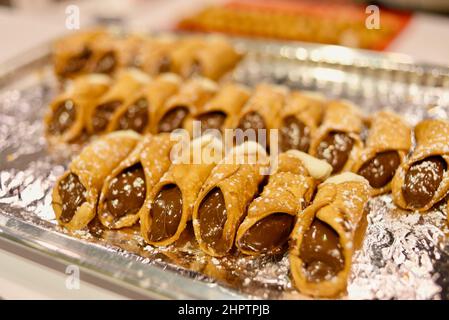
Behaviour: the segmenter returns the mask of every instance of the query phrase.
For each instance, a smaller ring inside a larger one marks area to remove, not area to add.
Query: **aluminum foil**
[[[446,206],[442,204],[424,214],[399,210],[393,203],[390,195],[384,195],[370,200],[368,204],[368,225],[363,245],[355,254],[347,294],[343,299],[449,299],[449,243],[445,235],[448,231],[446,219]],[[62,174],[73,156],[80,150],[81,146],[49,146],[43,136],[43,118],[49,102],[57,91],[58,86],[47,64],[37,69],[16,77],[0,90],[0,218],[13,217],[42,228],[60,233],[69,233],[57,225],[51,205],[51,190],[58,176]],[[165,248],[156,248],[146,245],[140,235],[137,227],[116,231],[104,230],[97,221],[93,221],[87,230],[70,233],[84,245],[98,245],[143,265],[152,265],[183,276],[227,288],[231,298],[233,293],[251,298],[295,299],[304,297],[292,287],[287,256],[246,257],[234,252],[230,256],[220,259],[207,256],[198,249],[192,230],[188,228],[176,245]],[[279,55],[249,54],[233,74],[234,79],[251,85],[263,79],[292,87],[318,91],[328,97],[344,97],[358,104],[368,113],[375,111],[387,106],[402,114],[413,124],[425,117],[439,117],[448,118],[448,104],[442,92],[435,92],[432,86],[423,86],[407,79],[399,80],[388,71],[384,71],[387,76],[383,77],[355,69],[347,70],[333,66],[318,66],[311,62],[303,63],[282,55],[280,50]],[[147,287],[144,279],[139,279],[141,287]]]

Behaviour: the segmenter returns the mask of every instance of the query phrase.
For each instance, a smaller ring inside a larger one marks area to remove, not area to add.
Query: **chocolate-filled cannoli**
[[[286,151],[291,149],[308,152],[312,139],[322,119],[324,107],[324,98],[318,95],[312,93],[295,91],[290,93],[286,100],[286,105],[281,111],[279,127],[279,145],[280,151]]]
[[[372,189],[372,195],[378,195],[391,191],[391,182],[398,167],[404,162],[409,150],[411,146],[411,129],[407,123],[397,114],[387,111],[381,111],[372,116],[371,123],[365,147],[358,158],[355,161],[352,171],[366,178],[369,182]]]
[[[434,120],[429,119],[421,121],[414,130],[416,141],[416,148],[408,158],[398,169],[392,181],[392,193],[395,204],[404,209],[423,211],[427,210],[446,196],[449,190],[449,182],[447,170],[449,162],[449,122],[445,120]]]
[[[292,246],[289,253],[290,267],[295,287],[302,293],[318,297],[333,297],[343,292],[346,288],[352,262],[352,257],[355,250],[360,244],[363,235],[364,207],[369,198],[370,188],[368,181],[362,177],[350,172],[346,172],[329,178],[320,185],[312,204],[299,214],[292,235]]]
[[[363,127],[362,117],[359,109],[350,103],[345,101],[331,101],[326,106],[322,124],[319,128],[315,137],[312,141],[309,152],[313,156],[325,160],[332,165],[334,174],[343,171],[349,171],[352,167],[354,161],[363,147],[363,144],[359,136]]]
[[[192,121],[199,121],[201,125],[201,133],[209,129],[217,129],[222,131],[226,128],[231,128],[235,121],[235,119],[250,96],[250,92],[248,88],[242,85],[233,83],[229,83],[222,86],[214,97],[202,107],[200,111],[192,117]],[[186,126],[192,132],[191,124]]]
[[[192,115],[196,114],[204,105],[208,101],[209,101],[216,92],[218,88],[215,82],[212,81],[205,78],[196,78],[188,81],[180,88],[178,93],[173,96],[160,108],[155,113],[155,120],[154,125],[156,132],[170,132],[188,125],[190,122]]]
[[[145,85],[150,82],[150,78],[142,72],[136,69],[127,69],[119,74],[115,82],[111,87],[95,104],[89,111],[86,120],[86,125],[87,129],[90,134],[100,134],[105,132],[114,114],[126,101],[129,97],[135,94]]]
[[[131,226],[137,222],[139,218],[140,212],[147,213],[149,208],[145,204],[152,189],[168,169],[171,163],[170,158],[170,152],[172,147],[176,141],[171,139],[169,134],[164,134],[156,135],[146,134],[143,138],[125,160],[120,163],[105,180],[103,186],[99,200],[97,211],[100,222],[105,226],[112,229],[116,229]]]
[[[193,58],[190,70],[186,72],[186,75],[199,75],[214,80],[218,80],[235,66],[240,58],[240,56],[228,41],[220,37],[215,37],[206,40],[204,45],[201,49],[196,51]]]
[[[269,159],[263,147],[253,141],[248,141],[236,147],[213,169],[211,174],[201,189],[193,210],[193,224],[195,235],[201,250],[212,256],[225,256],[233,246],[237,230],[246,214],[247,207],[261,187],[265,177],[263,170],[269,163]]]
[[[209,175],[214,166],[218,163],[222,156],[222,142],[210,135],[205,135],[192,141],[184,148],[179,156],[173,157],[173,149],[179,145],[175,145],[172,150],[172,164],[168,170],[154,187],[149,196],[149,199],[146,206],[150,209],[143,212],[140,217],[141,227],[141,233],[147,243],[157,246],[166,246],[171,244],[178,240],[181,234],[186,228],[187,222],[191,220],[193,207],[194,203],[203,184]]]
[[[71,230],[82,229],[95,217],[99,192],[101,190],[104,180],[113,170],[117,166],[124,160],[133,149],[141,137],[141,136],[131,131],[119,131],[101,137],[87,146],[82,151],[71,163],[68,170],[58,179],[53,190],[53,198],[52,205],[57,219],[60,224]]]
[[[184,78],[188,78],[193,75],[197,74],[197,71],[194,69],[199,66],[195,62],[195,57],[199,51],[203,50],[206,45],[206,41],[199,37],[187,37],[181,39],[177,41],[176,45],[170,53],[170,71],[178,74]]]
[[[91,74],[78,77],[67,90],[53,100],[49,107],[49,112],[47,113],[44,121],[46,126],[46,134],[50,141],[65,142],[71,142],[82,136],[85,126],[84,126],[86,115],[98,99],[110,86],[111,79],[105,75],[97,74]]]
[[[300,151],[290,150],[279,155],[277,169],[270,177],[260,196],[255,199],[249,206],[247,215],[237,231],[236,244],[241,252],[251,255],[282,253],[288,247],[288,240],[296,220],[296,215],[308,205],[314,193],[317,182],[327,179],[333,169],[326,161],[320,160]]]
[[[173,73],[166,73],[158,77],[129,98],[124,104],[122,104],[112,116],[107,128],[107,132],[118,130],[132,130],[141,133],[149,132],[154,133],[157,131],[155,127],[154,121],[155,112],[161,108],[167,100],[177,92],[181,83],[181,78]]]
[[[93,50],[92,47],[96,40],[104,35],[105,31],[101,29],[88,30],[90,31],[78,32],[64,37],[56,41],[53,46],[52,58],[55,72],[57,76],[64,78],[73,77],[86,72],[89,61],[92,57]]]
[[[255,89],[254,93],[246,104],[237,118],[233,127],[240,129],[235,131],[236,138],[235,140],[237,144],[247,140],[257,141],[266,147],[269,147],[269,140],[270,134],[269,130],[276,129],[278,124],[281,110],[284,104],[287,92],[286,88],[278,86],[263,83],[258,85]],[[265,130],[265,141],[258,141],[264,137],[262,130]]]
[[[150,75],[153,76],[160,74],[160,73],[171,72],[172,66],[171,57],[171,53],[176,47],[178,43],[174,37],[166,36],[159,36],[161,37],[149,38],[145,39],[138,54],[136,58],[136,63],[141,70]]]
[[[87,65],[88,72],[111,74],[123,68],[136,67],[135,57],[137,56],[143,41],[142,37],[138,35],[120,35],[108,33],[100,37],[98,37],[92,45],[92,56],[89,60],[88,67]]]

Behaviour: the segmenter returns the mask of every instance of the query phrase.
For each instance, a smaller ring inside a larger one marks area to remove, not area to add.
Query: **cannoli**
[[[141,70],[148,74],[152,76],[171,71],[171,57],[170,55],[176,46],[178,42],[172,37],[164,36],[159,37],[146,39],[142,45],[141,49],[137,56],[137,61],[136,63]]]
[[[309,152],[312,156],[325,160],[332,165],[334,174],[343,171],[349,171],[352,167],[354,161],[363,147],[363,144],[359,136],[363,127],[361,114],[358,108],[350,103],[345,101],[331,101],[326,106],[322,124],[318,130],[316,135],[312,142]]]
[[[235,140],[237,145],[247,140],[257,141],[265,147],[269,147],[269,138],[271,129],[276,129],[279,121],[280,113],[285,101],[287,90],[283,87],[263,83],[257,86],[253,94],[237,118],[233,127],[241,130],[235,130]]]
[[[109,88],[111,80],[107,76],[99,74],[91,74],[78,77],[68,89],[54,100],[50,105],[44,121],[46,126],[46,134],[49,140],[54,140],[60,142],[70,142],[74,141],[80,137],[85,129],[84,122],[86,114],[101,95]]]
[[[280,118],[279,131],[279,148],[281,152],[292,149],[301,151],[308,152],[312,138],[314,135],[321,121],[324,108],[324,102],[322,97],[316,94],[294,91],[288,95],[285,107],[282,109]]]
[[[421,121],[414,130],[416,141],[416,148],[408,158],[398,169],[392,181],[392,193],[395,204],[404,209],[412,210],[425,211],[444,198],[449,190],[449,182],[447,169],[449,161],[449,122],[445,120],[435,120],[430,119]],[[395,138],[402,138],[398,136]]]
[[[128,69],[119,74],[117,80],[111,87],[96,103],[89,111],[86,120],[86,125],[87,129],[90,134],[99,134],[105,132],[113,115],[125,102],[129,96],[133,95],[145,85],[149,83],[150,79],[146,74],[136,69]]]
[[[208,78],[216,81],[233,68],[240,58],[240,56],[228,41],[220,37],[216,37],[206,40],[204,46],[201,50],[197,50],[194,55],[190,70],[185,73],[190,76],[194,74]]]
[[[105,179],[99,200],[97,211],[100,222],[108,228],[115,229],[132,226],[138,221],[140,212],[147,213],[149,208],[145,204],[152,189],[168,169],[171,163],[170,158],[171,147],[174,145],[175,141],[171,139],[169,134],[152,135],[148,133],[139,143],[126,159],[112,171],[112,173]]]
[[[193,121],[199,121],[201,126],[201,133],[209,129],[217,129],[222,131],[226,128],[231,128],[242,107],[249,98],[250,92],[245,86],[233,83],[229,83],[220,88],[217,94],[207,103],[201,109],[193,118]],[[188,128],[192,132],[193,129]]]
[[[105,31],[100,29],[96,29],[83,32],[78,32],[60,39],[54,43],[52,56],[54,68],[56,75],[63,78],[73,77],[87,71],[87,66],[92,56],[92,47],[96,40],[105,34]]]
[[[312,204],[299,214],[292,235],[292,246],[289,253],[290,267],[295,287],[302,293],[319,297],[333,297],[343,292],[346,288],[352,262],[352,257],[355,250],[360,244],[363,233],[364,207],[369,198],[370,188],[368,181],[362,177],[350,172],[346,172],[329,178],[320,185]]]
[[[95,217],[99,192],[101,190],[104,180],[120,162],[124,160],[133,149],[139,140],[141,136],[131,131],[119,131],[104,136],[88,145],[71,163],[68,170],[57,181],[53,191],[53,200],[52,205],[58,222],[67,228],[72,230],[83,229]]]
[[[264,148],[252,140],[235,147],[213,170],[201,189],[193,210],[193,224],[195,235],[201,250],[212,256],[224,256],[232,249],[237,230],[246,214],[247,207],[261,187],[264,181],[264,174],[263,169],[269,165],[269,160]]]
[[[181,234],[186,228],[187,222],[191,220],[193,205],[204,182],[207,178],[213,168],[219,161],[222,155],[222,142],[210,135],[205,135],[190,142],[182,150],[181,154],[177,156],[173,156],[176,152],[172,148],[172,157],[173,162],[168,170],[154,187],[149,196],[148,205],[145,205],[150,209],[143,212],[140,217],[141,227],[141,233],[147,243],[157,246],[166,246],[171,244],[178,240]]]
[[[112,116],[107,128],[108,132],[119,130],[126,130],[130,129],[139,133],[144,133],[148,132],[155,133],[156,129],[154,123],[155,112],[161,108],[167,100],[177,92],[181,83],[181,79],[176,75],[172,73],[167,73],[158,77],[129,98],[124,104],[122,104]]]
[[[247,215],[237,231],[236,244],[241,252],[251,255],[258,255],[263,253],[272,254],[282,253],[287,247],[289,237],[295,223],[296,215],[308,205],[314,193],[317,183],[325,179],[330,175],[332,168],[326,161],[314,158],[307,154],[296,150],[290,150],[279,155],[277,170],[270,177],[260,196],[253,201],[249,206]]]
[[[394,113],[386,111],[381,111],[374,115],[372,119],[365,147],[355,162],[352,171],[366,178],[369,182],[372,188],[373,196],[385,193],[391,191],[391,182],[397,169],[405,160],[411,146],[411,129],[407,123],[398,115]]]
[[[198,37],[186,37],[186,38],[178,40],[175,48],[171,50],[170,57],[170,71],[179,74],[182,78],[187,78],[198,73],[195,69],[199,66],[195,62],[195,58],[198,52],[204,49],[207,43],[202,39]]]
[[[156,132],[170,132],[182,128],[190,123],[191,117],[199,111],[204,105],[216,92],[218,88],[215,83],[205,78],[196,78],[188,81],[180,88],[179,92],[170,98],[160,109],[155,111],[155,120],[154,124]]]

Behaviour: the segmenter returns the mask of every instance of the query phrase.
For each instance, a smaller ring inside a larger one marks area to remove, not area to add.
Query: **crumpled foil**
[[[356,299],[449,299],[449,244],[447,240],[446,207],[442,204],[424,214],[399,210],[393,203],[390,194],[369,200],[367,211],[368,224],[363,245],[355,254],[346,296],[341,298]],[[43,119],[48,103],[57,91],[57,85],[51,74],[49,67],[45,65],[38,76],[32,74],[23,76],[28,81],[14,81],[0,91],[0,216],[12,216],[47,229],[65,233],[69,233],[57,225],[51,205],[51,190],[58,176],[62,174],[73,156],[80,150],[80,146],[48,146],[43,134]],[[235,253],[220,259],[207,256],[198,249],[190,227],[174,247],[156,248],[146,245],[140,235],[138,228],[130,228],[118,231],[103,230],[98,222],[94,221],[87,231],[79,231],[71,234],[87,243],[105,246],[122,255],[129,255],[131,259],[138,259],[141,263],[155,265],[169,272],[176,272],[195,279],[216,283],[248,297],[284,299],[305,298],[292,287],[289,272],[289,263],[286,255],[257,257],[247,257]],[[446,107],[436,100],[426,108],[403,95],[404,99],[398,99],[391,86],[372,80],[371,90],[367,79],[361,87],[364,94],[348,85],[346,79],[322,79],[327,74],[309,73],[316,70],[315,66],[292,68],[291,62],[267,64],[267,68],[276,64],[278,70],[261,75],[261,63],[253,63],[260,58],[248,57],[234,73],[234,78],[249,84],[265,79],[295,87],[318,90],[328,96],[344,96],[361,105],[362,109],[372,112],[387,104],[414,124],[424,117],[434,116],[447,117]]]

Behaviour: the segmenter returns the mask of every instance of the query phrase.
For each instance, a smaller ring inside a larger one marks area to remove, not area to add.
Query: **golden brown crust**
[[[103,136],[85,147],[82,151],[71,163],[68,170],[63,176],[58,179],[53,190],[53,209],[59,223],[70,230],[82,229],[95,217],[98,198],[99,193],[105,179],[122,160],[126,158],[133,149],[139,140],[141,136],[131,131],[120,131]],[[60,182],[70,173],[76,174],[87,192],[86,201],[78,208],[73,217],[68,223],[63,223],[60,219],[62,211],[61,199],[58,188]]]
[[[148,207],[149,195],[152,189],[168,169],[171,163],[170,158],[170,151],[175,142],[171,139],[169,134],[164,134],[156,135],[147,134],[143,138],[125,160],[122,161],[107,177],[104,182],[101,192],[98,205],[98,217],[101,223],[106,227],[112,229],[117,229],[134,225],[139,219],[140,215],[148,212]],[[145,202],[141,209],[135,214],[123,216],[117,220],[109,214],[102,214],[106,195],[110,187],[111,181],[118,175],[125,170],[139,163],[141,164],[145,174],[146,196]]]
[[[170,53],[171,71],[180,75],[181,77],[186,78],[190,77],[192,73],[196,54],[200,51],[205,48],[207,42],[199,37],[192,36],[194,37],[188,37],[178,40],[176,45]]]
[[[309,295],[319,297],[333,297],[339,294],[345,290],[352,262],[352,258],[355,248],[355,237],[364,215],[364,207],[369,198],[370,188],[368,182],[361,177],[350,173],[338,175],[344,179],[331,178],[320,185],[312,204],[299,214],[297,222],[292,233],[292,245],[289,255],[293,283],[300,292]],[[316,282],[310,282],[305,274],[300,250],[302,241],[305,233],[308,230],[314,219],[318,219],[327,224],[339,235],[340,243],[342,249],[344,260],[344,267],[333,279]],[[357,179],[353,178],[355,175]]]
[[[146,73],[152,76],[158,75],[162,72],[169,72],[170,70],[171,60],[170,55],[178,43],[175,38],[171,37],[161,36],[162,37],[149,38],[145,39],[138,54],[137,58],[139,67]]]
[[[392,194],[395,204],[401,208],[411,210],[426,211],[446,196],[449,190],[449,185],[448,170],[444,171],[443,179],[438,188],[431,201],[421,208],[413,208],[408,205],[404,199],[402,192],[402,186],[404,185],[405,175],[413,164],[430,156],[441,156],[449,168],[449,121],[437,119],[439,120],[428,119],[420,122],[414,129],[416,141],[416,147],[411,155],[398,169],[392,181]]]
[[[352,171],[356,173],[359,171],[363,164],[376,156],[376,154],[387,151],[397,151],[400,158],[401,163],[403,163],[411,147],[411,127],[398,115],[388,111],[380,111],[372,116],[371,124],[365,147],[361,153],[359,158],[355,161]],[[372,188],[372,196],[382,194],[391,191],[391,181],[381,188]]]

